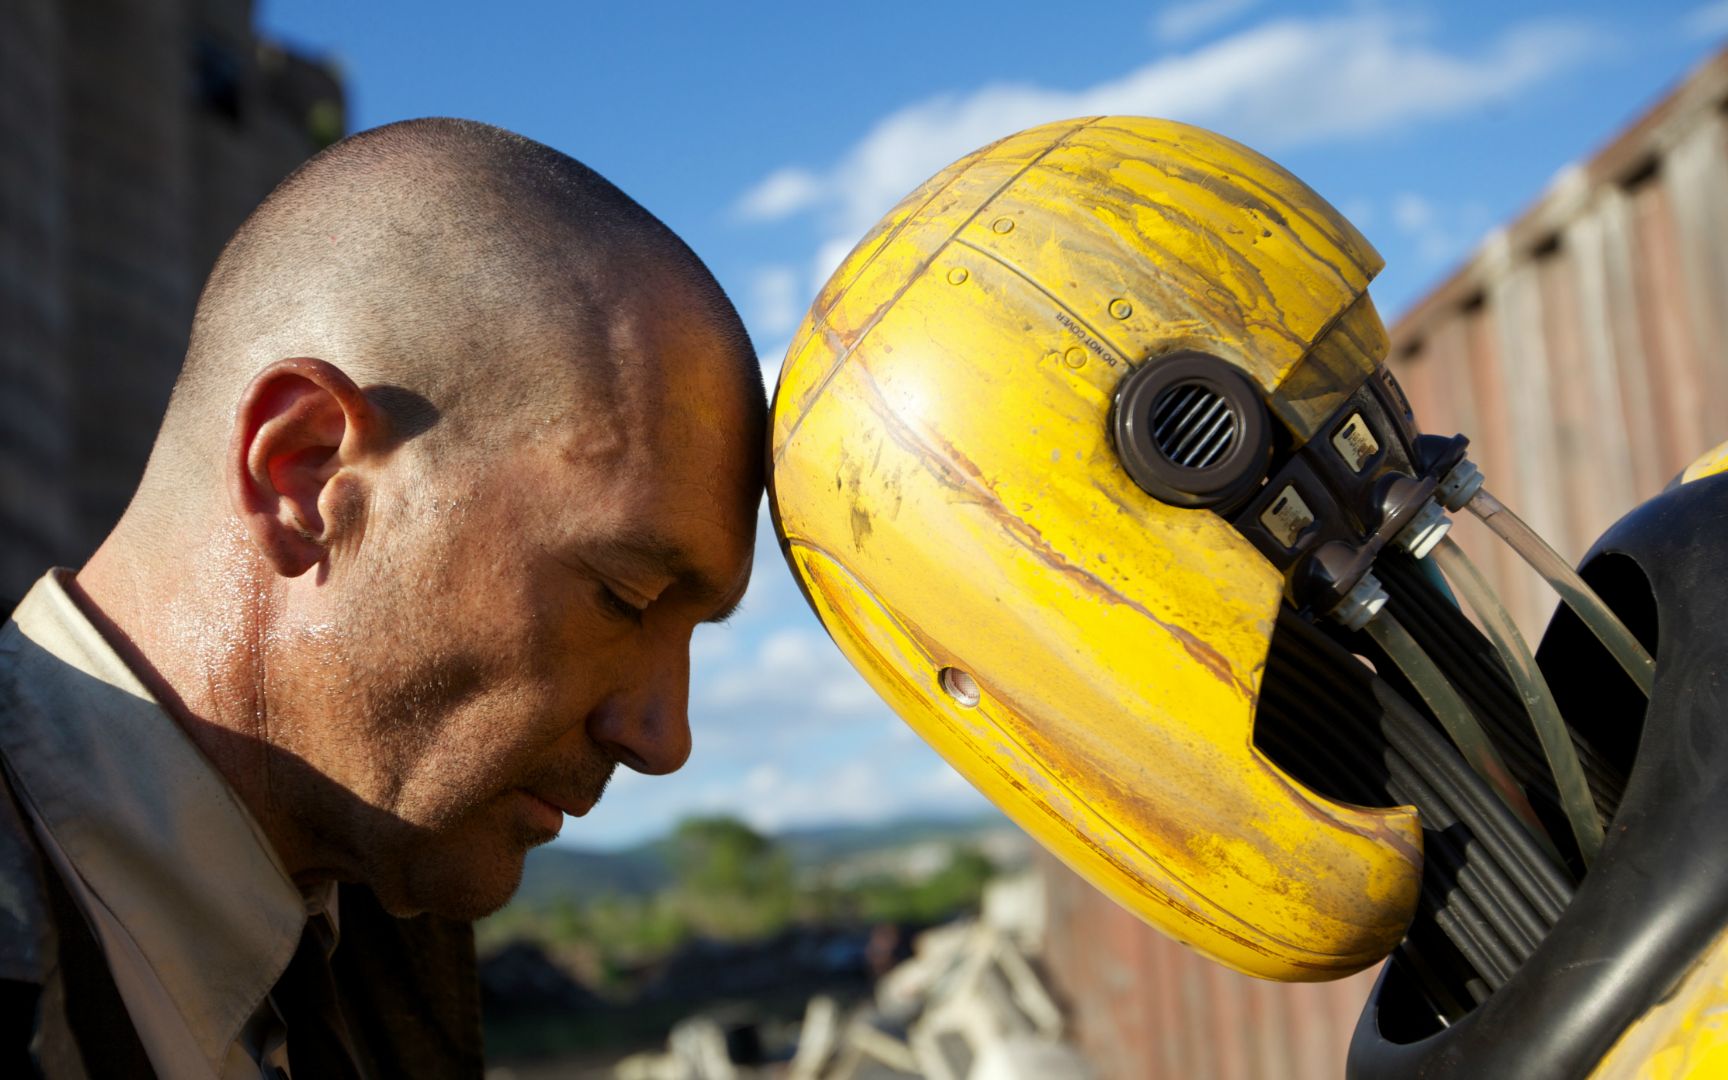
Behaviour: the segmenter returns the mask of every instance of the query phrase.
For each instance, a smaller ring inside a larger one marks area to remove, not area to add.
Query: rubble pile
[[[904,1075],[939,1080],[1040,1080],[1053,1077],[1084,1079],[1092,1073],[1065,1036],[1065,1018],[1044,984],[1034,959],[1042,945],[1044,907],[1041,878],[1030,874],[995,881],[987,888],[981,916],[934,928],[917,937],[911,957],[891,969],[877,982],[873,999],[847,1011],[825,994],[810,999],[790,1059],[766,1064],[739,1060],[740,1032],[705,1014],[689,1018],[676,1025],[664,1051],[634,1055],[616,1066],[617,1080],[751,1080],[776,1076],[794,1080],[883,1080]]]

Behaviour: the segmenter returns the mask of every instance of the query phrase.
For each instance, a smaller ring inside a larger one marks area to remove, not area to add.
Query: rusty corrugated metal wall
[[[1677,90],[1586,163],[1568,169],[1528,212],[1489,238],[1463,268],[1395,323],[1390,364],[1408,392],[1424,431],[1468,434],[1489,487],[1571,561],[1579,559],[1605,527],[1658,491],[1685,465],[1728,437],[1728,94],[1727,51],[1700,68]],[[1472,521],[1455,533],[1494,581],[1528,634],[1539,633],[1555,603],[1551,592]]]
[[[1728,70],[1727,51],[1700,68],[1677,90],[1585,164],[1569,169],[1528,213],[1489,238],[1466,264],[1394,325],[1391,361],[1426,431],[1468,434],[1490,488],[1574,561],[1606,527],[1637,503],[1657,493],[1686,464],[1728,437]],[[1176,1077],[1212,1080],[1317,1080],[1342,1076],[1347,1043],[1372,982],[1372,972],[1333,984],[1277,985],[1235,975],[1151,930],[1048,857],[1049,915],[1045,963],[1070,1012],[1080,1046],[1108,1080]],[[1454,532],[1496,584],[1528,633],[1538,633],[1555,604],[1546,586],[1472,520]]]
[[[1376,974],[1372,971],[1332,983],[1280,984],[1236,974],[1154,931],[1049,856],[1042,855],[1048,905],[1043,964],[1072,1021],[1072,1036],[1104,1080],[1335,1080],[1342,1076],[1348,1042]]]

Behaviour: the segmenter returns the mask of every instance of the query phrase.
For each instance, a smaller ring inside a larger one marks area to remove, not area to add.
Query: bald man
[[[223,251],[197,306],[188,353],[140,487],[120,523],[80,572],[52,571],[35,585],[0,636],[0,751],[9,798],[0,801],[0,995],[7,1064],[62,1074],[201,1078],[481,1075],[470,920],[499,908],[518,886],[525,853],[595,804],[616,764],[654,775],[677,770],[691,749],[686,709],[690,633],[737,604],[749,577],[766,411],[758,368],[739,318],[705,267],[664,225],[593,171],[544,146],[482,124],[430,119],[375,129],[336,144],[293,174],[254,213]]]

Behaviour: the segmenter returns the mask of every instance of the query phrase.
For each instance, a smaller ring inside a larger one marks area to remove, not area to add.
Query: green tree
[[[744,937],[769,933],[785,925],[793,908],[794,891],[790,862],[778,845],[735,818],[719,816],[687,819],[679,825],[671,840],[672,865],[680,902],[691,925],[715,937]]]
[[[990,859],[976,848],[961,846],[953,850],[946,867],[927,878],[913,882],[884,877],[861,883],[857,889],[859,912],[867,919],[883,921],[930,922],[950,918],[964,911],[977,909],[986,884],[996,871]]]

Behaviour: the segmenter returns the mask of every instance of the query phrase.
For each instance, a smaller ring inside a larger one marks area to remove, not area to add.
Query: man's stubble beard
[[[404,869],[400,888],[390,890],[390,897],[379,896],[392,915],[405,916],[427,912],[450,918],[472,920],[492,914],[505,905],[519,888],[528,850],[552,841],[556,836],[522,818],[516,787],[511,787],[471,806],[438,831],[423,831],[404,822],[401,836],[377,836],[373,842],[386,852],[383,864]],[[572,768],[548,769],[520,785],[522,789],[571,793],[578,799],[597,803],[616,766],[611,759],[585,758]]]
[[[273,812],[290,816],[317,856],[339,879],[366,883],[392,913],[475,907],[474,899],[428,895],[424,861],[446,862],[436,855],[438,837],[458,824],[481,798],[486,778],[483,770],[453,770],[444,776],[422,776],[429,756],[437,753],[440,721],[475,690],[479,677],[470,667],[426,653],[424,635],[388,614],[403,611],[400,582],[384,575],[383,580],[347,583],[349,595],[366,598],[342,616],[277,629],[266,646],[275,653],[264,738],[270,746],[267,785]],[[432,874],[461,885],[460,874]],[[453,784],[460,790],[435,790]]]
[[[295,696],[328,705],[319,725],[294,725],[294,732],[323,735],[325,746],[299,755],[290,741],[289,759],[306,758],[309,782],[284,786],[296,814],[323,847],[340,853],[348,876],[371,887],[387,911],[402,918],[427,912],[468,921],[502,908],[519,886],[527,851],[554,838],[525,820],[513,794],[518,788],[580,803],[596,803],[616,768],[615,760],[584,740],[577,758],[524,768],[518,756],[494,764],[486,759],[485,731],[510,732],[510,694],[481,701],[482,674],[477,665],[457,657],[427,655],[401,638],[402,625],[380,626],[365,618],[341,631],[321,627],[315,636],[328,661],[318,666],[320,677]],[[375,660],[377,667],[358,662],[362,655]]]

